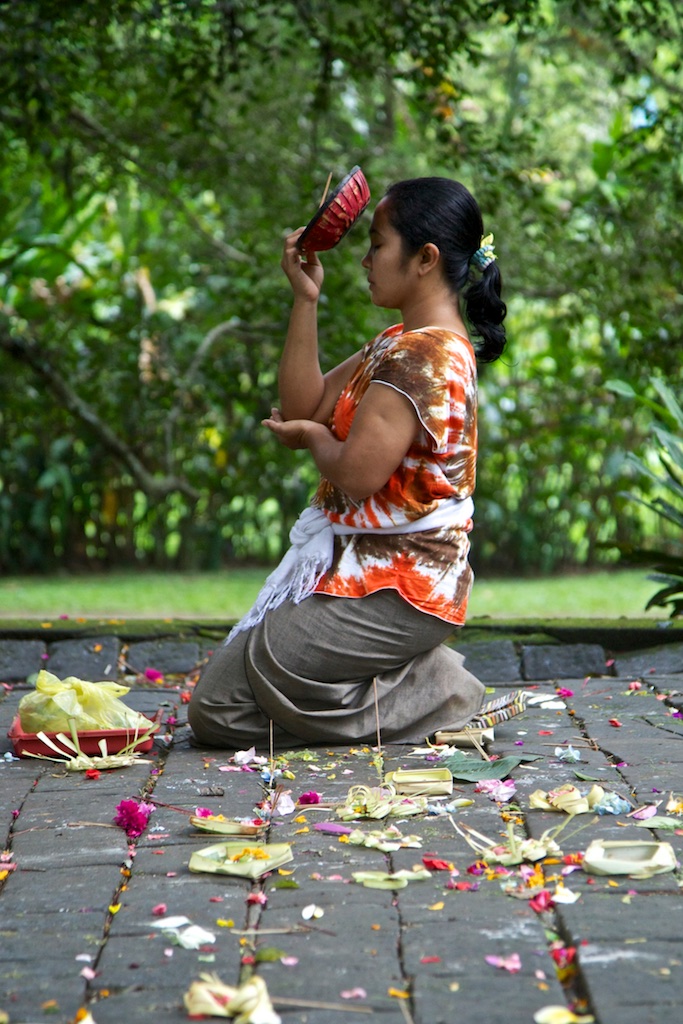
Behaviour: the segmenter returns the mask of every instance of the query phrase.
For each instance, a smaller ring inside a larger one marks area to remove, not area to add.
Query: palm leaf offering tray
[[[293,859],[290,845],[286,843],[249,846],[243,840],[238,842],[226,842],[207,847],[193,853],[189,859],[189,871],[223,874],[256,879],[288,862]]]
[[[387,774],[386,781],[394,786],[397,794],[433,796],[440,795],[450,795],[453,790],[453,778],[451,772],[448,768],[430,768],[428,769],[398,769]]]
[[[227,819],[220,815],[203,816],[191,815],[189,820],[194,827],[201,831],[230,836],[250,836],[258,838],[264,835],[268,827],[268,821],[242,821],[231,819]]]
[[[70,737],[63,732],[23,732],[18,714],[7,733],[17,757],[40,757],[70,762],[82,757],[86,759],[98,759],[149,752],[152,748],[155,734],[160,728],[159,722],[148,720],[137,729],[75,730]]]
[[[447,745],[461,747],[468,747],[477,748],[481,745],[486,745],[494,740],[494,732],[493,728],[467,728],[460,730],[441,730],[436,732],[434,739],[436,745]]]
[[[656,841],[606,840],[593,840],[586,850],[583,862],[583,869],[588,873],[600,875],[626,874],[632,877],[648,878],[656,874],[674,871],[678,865],[674,849],[669,843]]]

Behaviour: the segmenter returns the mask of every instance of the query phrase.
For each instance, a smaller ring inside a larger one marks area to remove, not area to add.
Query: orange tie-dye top
[[[357,503],[327,480],[322,478],[312,503],[325,511],[330,520],[362,529],[384,526],[399,526],[430,514],[445,498],[469,498],[474,492],[477,448],[476,398],[477,393],[476,360],[469,340],[443,328],[426,328],[404,333],[401,324],[388,328],[365,347],[360,364],[339,397],[329,424],[334,435],[342,441],[347,437],[356,411],[370,383],[378,382],[396,389],[413,403],[422,430],[382,490]],[[362,533],[335,537],[334,562],[315,590],[332,596],[359,597],[384,589],[396,589],[412,606],[456,625],[463,625],[473,576],[468,563],[470,520],[464,528],[448,527],[402,534]]]

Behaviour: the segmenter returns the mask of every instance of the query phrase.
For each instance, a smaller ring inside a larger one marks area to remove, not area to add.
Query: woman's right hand
[[[281,266],[290,282],[295,298],[300,298],[312,302],[317,302],[321,292],[324,275],[323,267],[316,253],[302,254],[297,245],[298,240],[306,228],[301,227],[287,236],[284,243]]]

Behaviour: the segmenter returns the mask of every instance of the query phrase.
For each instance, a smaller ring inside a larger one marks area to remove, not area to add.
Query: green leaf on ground
[[[475,761],[471,756],[458,751],[443,762],[449,768],[454,778],[463,781],[470,781],[477,782],[483,780],[504,779],[526,758],[512,755],[488,761]]]

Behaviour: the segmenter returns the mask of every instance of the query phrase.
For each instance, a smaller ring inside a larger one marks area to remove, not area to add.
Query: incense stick
[[[287,1006],[295,1008],[297,1007],[315,1009],[325,1009],[347,1013],[352,1013],[373,1014],[374,1010],[370,1007],[348,1006],[346,1005],[294,998],[282,997],[272,995],[271,1000],[274,1006]]]
[[[330,171],[327,180],[322,196],[319,203],[319,208],[322,207],[326,199],[330,185],[332,177],[332,171]]]
[[[403,1000],[399,1000],[399,1007],[404,1017],[406,1024],[414,1024],[414,1019],[407,1005]]]

